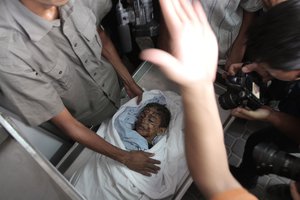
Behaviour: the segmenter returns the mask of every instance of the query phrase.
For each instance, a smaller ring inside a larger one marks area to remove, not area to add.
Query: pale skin
[[[152,173],[157,173],[160,168],[157,166],[161,162],[151,158],[155,154],[139,151],[130,151],[132,152],[125,151],[114,146],[107,142],[103,139],[87,128],[72,116],[68,110],[65,107],[57,116],[53,117],[50,121],[67,135],[76,141],[99,153],[107,156],[124,164],[130,169],[147,176],[151,176]],[[123,81],[127,92],[130,97],[138,96],[141,97],[142,91],[132,78],[119,57],[112,43],[102,30],[97,31],[103,43],[103,56],[107,58],[111,63]],[[54,20],[59,18],[58,7],[68,2],[68,0],[21,0],[21,3],[34,13],[47,20]]]
[[[156,49],[152,49],[146,50],[141,54],[141,58],[149,61],[160,67],[160,68],[168,77],[179,85],[183,99],[185,122],[185,140],[186,156],[190,172],[195,182],[206,198],[209,199],[218,194],[225,191],[236,188],[242,188],[232,175],[229,170],[226,152],[223,137],[223,128],[219,116],[215,96],[213,84],[215,77],[217,65],[218,49],[216,38],[208,23],[204,12],[198,1],[194,1],[193,5],[185,0],[160,0],[161,7],[167,27],[169,31],[172,44],[172,48],[171,53]]]

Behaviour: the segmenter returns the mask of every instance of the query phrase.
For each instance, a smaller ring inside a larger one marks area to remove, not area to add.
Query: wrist
[[[188,105],[190,104],[194,104],[194,103],[200,106],[200,104],[204,104],[209,103],[209,104],[213,102],[215,103],[215,97],[214,86],[212,82],[206,81],[202,81],[196,83],[190,84],[186,86],[181,86],[181,93],[183,97],[185,96],[186,98],[183,98],[186,103],[187,101]]]
[[[214,93],[214,86],[212,81],[201,81],[193,83],[183,86],[180,87],[183,94],[188,93],[196,94],[198,93],[202,93],[204,95]]]
[[[280,121],[279,116],[280,112],[278,111],[276,111],[272,109],[268,110],[270,111],[269,115],[266,117],[264,121],[274,124],[276,124],[279,119]]]
[[[126,76],[128,77],[125,76],[123,78],[122,76],[122,81],[124,85],[130,86],[135,84],[135,83],[134,79],[130,76]]]
[[[128,158],[129,152],[128,151],[122,150],[122,152],[118,157],[116,160],[125,165],[126,167],[128,162]]]

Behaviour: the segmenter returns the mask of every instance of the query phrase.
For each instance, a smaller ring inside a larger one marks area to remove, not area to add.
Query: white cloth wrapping
[[[164,92],[156,90],[144,92],[142,101],[138,106],[135,98],[123,105],[110,121],[102,124],[97,133],[103,137],[110,143],[123,149],[125,148],[118,134],[114,128],[113,123],[118,114],[122,112],[126,106],[136,106],[141,108],[148,103],[152,102],[165,103],[171,114],[171,119],[168,131],[164,137],[155,145],[146,152],[156,153],[153,158],[161,161],[160,167],[161,169],[158,173],[149,177],[142,175],[129,169],[124,165],[105,156],[95,153],[91,157],[84,166],[75,173],[71,178],[71,182],[79,191],[84,196],[89,200],[98,200],[105,199],[109,200],[118,199],[161,199],[173,195],[180,184],[189,172],[186,163],[184,150],[183,121],[183,110],[180,96],[173,92],[168,91]]]

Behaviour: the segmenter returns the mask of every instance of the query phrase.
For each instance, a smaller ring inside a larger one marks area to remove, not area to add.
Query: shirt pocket
[[[72,75],[72,71],[68,65],[66,61],[61,58],[58,58],[56,63],[55,64],[49,71],[44,71],[45,75],[49,78],[53,86],[58,92],[59,94],[63,94],[64,93],[71,88],[72,85],[71,78],[75,76]]]

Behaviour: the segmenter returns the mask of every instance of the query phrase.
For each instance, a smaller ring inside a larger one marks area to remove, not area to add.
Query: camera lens
[[[278,150],[276,146],[272,144],[269,144],[264,143],[256,145],[253,151],[253,158],[256,163],[258,173],[263,174],[274,174],[285,177],[295,180],[300,180],[300,158],[297,157],[289,154],[285,152]]]
[[[221,107],[226,110],[235,108],[239,106],[239,95],[231,92],[225,92],[225,93],[219,96],[218,100]]]

